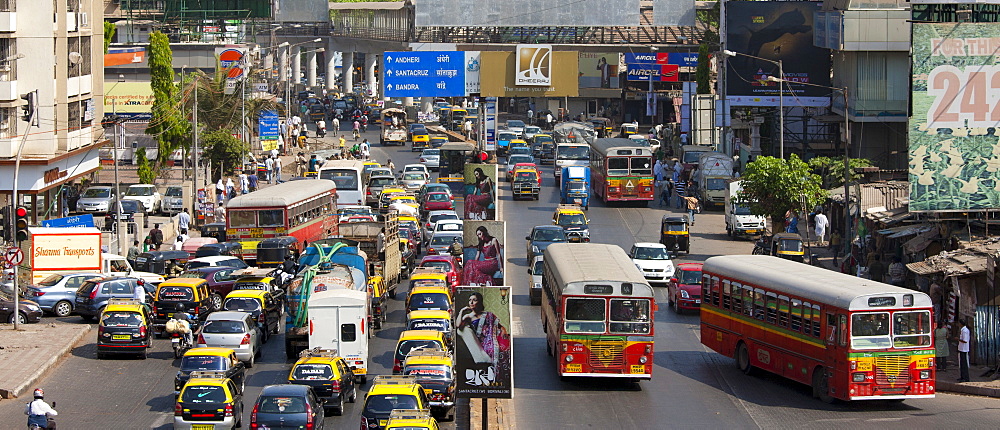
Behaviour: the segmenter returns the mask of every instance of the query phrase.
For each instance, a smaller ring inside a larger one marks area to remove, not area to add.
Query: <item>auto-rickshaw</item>
[[[262,342],[266,343],[271,336],[278,333],[282,311],[281,300],[269,291],[265,290],[235,289],[227,295],[222,307],[222,310],[248,312],[253,316],[262,334]]]
[[[226,231],[226,227],[225,223],[221,222],[213,223],[206,224],[200,228],[201,234],[204,237],[212,237],[216,238],[218,242],[223,242],[227,241]]]
[[[184,311],[192,316],[192,329],[210,313],[218,309],[213,309],[211,296],[207,281],[200,278],[173,278],[165,281],[158,285],[154,296],[153,309],[153,331],[158,335],[165,335],[165,324],[182,306]]]
[[[796,233],[781,232],[783,233],[777,233],[770,237],[762,237],[755,250],[756,253],[762,253],[759,248],[766,249],[765,254],[798,262],[804,262],[805,254],[802,237]]]
[[[294,258],[298,256],[298,239],[292,236],[280,236],[278,237],[267,238],[260,241],[257,246],[257,256],[256,265],[259,267],[278,267],[285,261],[286,257],[290,255]]]
[[[388,300],[388,295],[385,283],[382,277],[378,275],[368,277],[367,286],[370,297],[373,329],[381,329],[386,317]]]
[[[661,226],[660,243],[667,247],[668,252],[672,252],[676,255],[683,250],[686,254],[690,254],[690,244],[689,227],[690,223],[686,215],[680,216],[666,215],[661,218]]]
[[[592,117],[587,120],[593,125],[596,134],[598,138],[607,138],[611,137],[613,127],[610,119],[602,117]]]
[[[103,358],[112,353],[134,353],[144,360],[147,355],[147,351],[151,346],[151,339],[149,327],[151,322],[147,307],[138,300],[134,299],[113,299],[109,300],[99,318],[97,346],[97,358]]]
[[[187,262],[191,257],[190,253],[183,251],[168,250],[166,251],[150,251],[142,253],[135,259],[135,270],[154,273],[167,277],[168,274],[175,276],[182,271]]]
[[[639,133],[638,127],[638,123],[634,122],[632,123],[624,123],[620,125],[618,137],[627,138],[632,135]]]
[[[237,242],[223,242],[219,243],[212,243],[203,245],[196,250],[194,256],[196,258],[212,256],[233,256],[240,257],[242,254],[242,245]]]

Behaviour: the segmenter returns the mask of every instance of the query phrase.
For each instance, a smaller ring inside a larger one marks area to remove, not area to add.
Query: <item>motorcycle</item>
[[[323,127],[317,127],[317,136],[321,138],[325,137],[326,133],[326,129],[325,126]]]
[[[170,334],[172,347],[175,359],[182,357],[185,352],[194,346],[190,344],[190,340],[183,333],[175,332]]]

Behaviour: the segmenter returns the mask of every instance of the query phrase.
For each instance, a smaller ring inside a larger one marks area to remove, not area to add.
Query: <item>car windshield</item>
[[[203,331],[204,333],[219,334],[236,334],[245,332],[245,328],[242,321],[222,320],[206,321]]]
[[[521,171],[516,173],[515,181],[537,181],[537,176],[535,172],[531,171]]]
[[[634,259],[645,260],[670,260],[669,254],[665,248],[657,247],[637,247]]]
[[[526,132],[524,133],[535,134],[540,133],[541,131],[540,127],[534,126],[526,126],[524,131]]]
[[[459,237],[459,243],[463,242],[459,236],[445,235],[435,235],[431,240],[431,245],[447,245],[453,242],[454,238]]]
[[[226,370],[226,358],[219,356],[202,356],[196,355],[194,356],[187,356],[183,357],[180,367],[180,371],[193,371],[204,370],[208,371],[213,370]]]
[[[451,271],[451,265],[448,261],[443,261],[437,260],[439,261],[427,261],[422,263],[420,267],[436,268],[440,268],[446,271]]]
[[[702,272],[699,270],[681,270],[679,273],[679,283],[686,285],[695,285],[700,284],[701,280],[701,276]]]
[[[542,276],[544,272],[544,265],[541,261],[534,263],[532,271],[532,275],[537,276]]]
[[[434,194],[429,194],[427,200],[433,202],[446,202],[450,201],[450,199],[448,195],[444,193],[432,193]]]
[[[257,299],[251,298],[234,297],[226,299],[226,300],[223,306],[224,310],[233,311],[240,311],[244,312],[259,311],[261,308],[260,303]]]
[[[447,214],[436,214],[431,216],[430,218],[430,222],[431,224],[435,224],[439,221],[449,219],[458,219],[458,218],[457,214],[453,214],[449,213]]]
[[[508,128],[514,127],[515,128],[524,128],[526,124],[522,121],[518,120],[508,120],[506,124]]]
[[[41,281],[36,285],[44,287],[49,287],[57,285],[65,276],[57,274],[53,274],[48,276]]]
[[[178,187],[168,187],[166,191],[165,195],[169,197],[182,197],[183,193],[182,188]]]
[[[384,187],[396,184],[395,178],[372,178],[369,183],[369,187]]]
[[[533,140],[536,144],[539,143],[550,143],[554,142],[554,140],[551,136],[545,135],[538,135],[534,136]]]
[[[110,196],[110,188],[89,188],[83,193],[82,198],[105,198]]]
[[[421,165],[406,165],[408,166],[404,166],[404,173],[407,172],[425,172],[426,170],[425,166]]]
[[[195,385],[187,385],[184,389],[181,399],[181,403],[186,404],[198,404],[221,403],[225,403],[227,399],[227,395],[223,387],[211,385],[207,386]]]
[[[168,301],[190,301],[194,300],[194,294],[193,289],[189,287],[162,286],[158,291],[157,300]]]
[[[197,278],[206,279],[210,273],[205,272],[196,270],[188,270],[181,273],[178,277],[185,278]]]
[[[311,363],[304,363],[296,366],[293,370],[292,375],[294,379],[303,380],[329,379],[333,376],[333,372],[331,366],[327,364]]]
[[[425,176],[421,173],[407,173],[403,175],[403,180],[426,180]]]
[[[636,146],[646,147],[650,147],[650,143],[647,139],[641,138],[630,138],[629,140]]]
[[[557,147],[557,158],[568,160],[585,160],[589,159],[589,147],[581,145],[561,145]]]
[[[446,332],[450,332],[450,320],[444,319],[436,319],[421,318],[410,320],[407,327],[407,330],[432,330]]]
[[[510,152],[511,155],[527,155],[531,153],[531,149],[525,146],[518,146],[511,149]]]
[[[445,347],[439,341],[426,339],[414,339],[412,340],[405,340],[399,343],[397,348],[396,355],[399,358],[405,358],[411,351],[416,350],[431,348],[443,349]]]
[[[143,319],[139,313],[135,312],[105,312],[101,318],[101,324],[105,327],[138,327],[142,325]]]
[[[153,196],[153,187],[130,187],[126,192],[125,196]]]
[[[447,294],[443,293],[416,293],[409,296],[409,310],[449,310],[450,306]]]
[[[440,150],[438,149],[427,149],[422,152],[421,156],[436,156],[440,155]]]
[[[735,215],[752,215],[752,214],[749,207],[747,206],[742,205],[738,205],[733,208]]]
[[[513,155],[509,157],[508,162],[508,166],[513,166],[519,163],[532,163],[533,161],[532,156],[519,154],[517,155]]]
[[[281,396],[263,396],[258,399],[258,407],[254,409],[261,413],[272,414],[297,414],[306,412],[306,402],[303,397]]]
[[[120,200],[120,204],[124,212],[132,212],[132,213],[140,211],[140,203],[135,200]]]
[[[364,410],[364,414],[370,415],[389,415],[394,409],[419,409],[418,405],[418,401],[416,397],[411,395],[371,395],[367,396]]]
[[[565,330],[569,332],[602,333],[606,331],[605,324],[606,300],[602,298],[576,298],[572,297],[566,299],[565,324]]]
[[[452,369],[447,366],[425,365],[412,365],[404,367],[403,375],[413,376],[420,380],[449,380],[453,379]]]
[[[574,226],[585,225],[587,224],[585,216],[582,214],[564,214],[559,217],[559,225],[568,226]]]
[[[543,229],[539,230],[536,230],[533,236],[532,235],[534,241],[547,242],[561,242],[566,240],[565,232],[561,229]]]

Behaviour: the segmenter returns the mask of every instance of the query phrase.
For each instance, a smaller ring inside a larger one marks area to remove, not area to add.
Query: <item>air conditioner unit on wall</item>
[[[83,12],[77,14],[78,16],[78,23],[80,27],[89,27],[89,22],[87,13]]]

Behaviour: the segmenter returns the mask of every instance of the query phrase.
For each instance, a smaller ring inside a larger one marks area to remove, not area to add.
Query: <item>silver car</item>
[[[421,164],[423,164],[432,170],[439,169],[440,167],[440,149],[432,148],[434,149],[424,149],[420,155],[419,160]]]
[[[401,175],[400,184],[408,191],[415,191],[419,189],[428,182],[428,178],[426,174],[421,172],[412,171],[410,172],[406,172]]]
[[[447,219],[454,220],[459,220],[460,218],[456,211],[452,210],[440,210],[436,211],[431,211],[426,214],[422,224],[422,227],[424,231],[424,237],[430,238],[433,234],[437,222]]]
[[[463,237],[463,232],[439,232],[433,236],[428,247],[427,255],[443,255],[448,253],[448,248],[453,243],[454,238],[458,238],[459,243],[462,243]]]
[[[245,363],[247,368],[253,367],[255,360],[261,353],[261,334],[255,321],[250,313],[244,312],[223,311],[210,313],[199,333],[198,342],[198,347],[217,347],[233,349],[237,358]]]
[[[544,265],[543,256],[536,256],[528,269],[528,273],[530,277],[529,284],[529,296],[531,305],[541,305],[543,267]]]
[[[183,188],[179,186],[168,186],[165,191],[164,197],[162,203],[163,211],[168,214],[176,214],[182,211],[184,205],[183,202]]]
[[[77,211],[91,213],[99,213],[103,214],[108,212],[111,202],[115,199],[116,195],[115,188],[108,186],[90,186],[81,195],[77,203]]]

